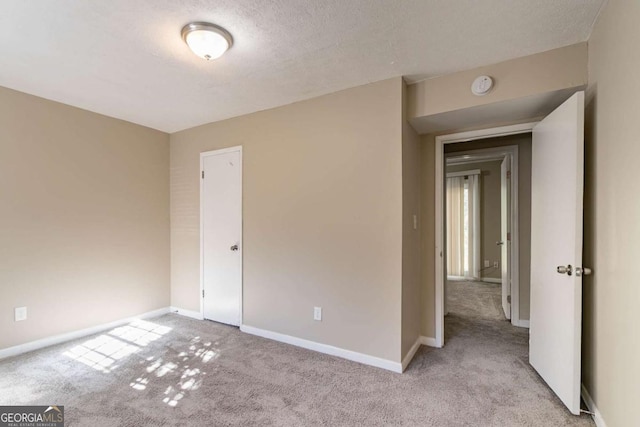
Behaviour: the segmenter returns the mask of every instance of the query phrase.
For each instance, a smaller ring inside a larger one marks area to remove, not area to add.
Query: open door
[[[578,92],[533,128],[532,157],[531,263],[530,340],[530,363],[573,414],[580,414],[581,336],[582,275],[591,272],[582,268],[584,143],[584,92]]]
[[[509,198],[510,192],[510,177],[509,158],[504,158],[501,164],[501,241],[496,243],[501,246],[501,272],[502,294],[502,305],[504,313],[507,319],[511,319],[511,283],[509,271],[510,266],[510,262],[509,258],[510,254],[511,244],[509,237],[510,207],[510,202]]]

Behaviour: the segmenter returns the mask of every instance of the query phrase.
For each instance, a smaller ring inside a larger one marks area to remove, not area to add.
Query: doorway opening
[[[477,143],[469,142],[445,146],[445,188],[444,195],[446,203],[445,221],[446,225],[445,245],[446,251],[445,316],[450,312],[460,316],[496,320],[513,320],[515,325],[520,326],[520,278],[518,273],[520,248],[517,241],[519,220],[518,204],[519,144],[524,145],[525,161],[530,160],[530,134],[519,136],[484,140],[481,146],[489,147],[479,149]],[[528,197],[531,189],[525,186],[531,180],[525,179],[524,197]]]
[[[454,311],[465,310],[477,315],[484,313],[495,319],[509,319],[514,326],[528,327],[529,291],[530,221],[531,133],[536,122],[441,136],[436,138],[436,345],[444,346],[444,316],[450,312],[452,302]],[[495,190],[490,195],[499,206],[496,214],[496,207],[483,204],[483,184],[492,184]],[[450,212],[456,203],[446,196],[448,192],[460,201],[462,217]],[[495,192],[499,182],[499,195]],[[482,301],[474,301],[471,295]],[[458,194],[456,186],[462,190]]]

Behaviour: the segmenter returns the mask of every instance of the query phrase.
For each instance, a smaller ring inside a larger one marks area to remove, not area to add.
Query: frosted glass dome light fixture
[[[222,56],[233,44],[233,39],[230,33],[225,29],[214,24],[203,22],[193,22],[184,26],[181,32],[182,38],[192,51],[198,56],[207,60],[214,60]]]

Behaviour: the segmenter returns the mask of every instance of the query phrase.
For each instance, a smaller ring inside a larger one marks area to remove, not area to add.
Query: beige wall
[[[481,234],[480,232],[481,243],[480,247],[481,253],[481,278],[501,279],[501,267],[496,268],[492,267],[495,261],[501,262],[501,248],[495,243],[501,240],[501,161],[490,161],[456,165],[449,165],[446,169],[446,173],[478,169],[481,171],[480,210]],[[487,260],[491,263],[489,268],[485,268],[483,260]],[[448,144],[445,149],[452,145]]]
[[[199,153],[231,146],[243,145],[243,222],[244,265],[243,324],[400,362],[401,352],[402,244],[402,78],[396,78],[351,89],[278,108],[194,128],[171,135],[171,253],[172,305],[199,311]],[[323,306],[323,322],[312,321],[313,306]]]
[[[586,85],[588,79],[587,72],[587,43],[582,43],[528,56],[514,59],[500,63],[421,81],[409,87],[408,94],[408,115],[410,119],[494,103]],[[479,97],[472,94],[470,87],[474,79],[481,75],[488,75],[494,78],[495,86],[489,94]]]
[[[583,349],[583,382],[609,427],[640,425],[640,414],[636,407],[640,399],[640,335],[638,331],[638,306],[640,294],[637,266],[640,253],[640,200],[634,185],[640,148],[638,141],[638,118],[640,114],[640,81],[637,74],[640,69],[640,51],[637,44],[640,39],[640,1],[611,0],[598,20],[589,42],[589,88],[587,95],[585,166],[585,238],[584,265],[593,268],[594,274],[584,278]]]
[[[167,134],[0,87],[0,261],[0,349],[50,336],[89,327],[169,306],[169,151]],[[14,307],[27,306],[29,319],[14,323]]]
[[[406,102],[403,103],[402,128],[402,175],[403,219],[402,272],[402,359],[406,356],[420,335],[420,323],[422,306],[420,302],[421,288],[421,237],[419,232],[420,226],[420,169],[421,165],[419,153],[420,145],[420,139],[418,135],[408,122],[406,118]],[[403,81],[403,102],[406,98],[406,86]],[[414,228],[414,214],[417,219],[417,228]]]

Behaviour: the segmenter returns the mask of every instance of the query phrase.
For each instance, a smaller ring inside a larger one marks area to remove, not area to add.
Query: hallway
[[[463,280],[447,280],[446,287],[447,309],[449,313],[457,316],[478,318],[490,320],[506,320],[501,305],[501,285],[495,283],[479,282]]]

